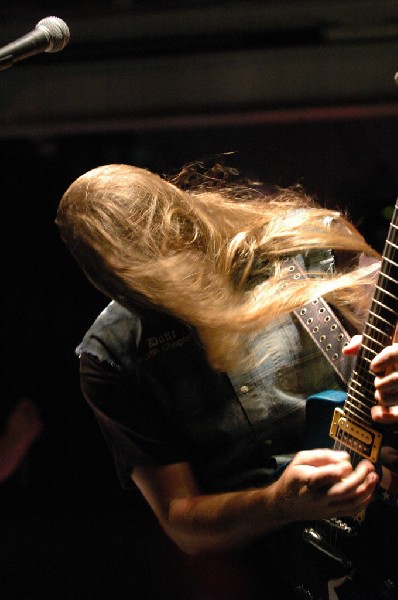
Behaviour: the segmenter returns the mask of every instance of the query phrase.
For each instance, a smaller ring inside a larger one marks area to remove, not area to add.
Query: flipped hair
[[[281,189],[268,196],[249,186],[214,185],[209,182],[186,189],[147,170],[122,164],[97,167],[78,178],[66,191],[59,206],[56,221],[62,238],[89,279],[107,296],[132,309],[141,304],[169,312],[197,330],[213,367],[223,370],[233,367],[241,360],[245,341],[272,321],[321,295],[325,295],[356,328],[362,320],[369,299],[358,286],[373,284],[374,268],[357,268],[357,259],[360,254],[376,255],[349,220],[340,213],[320,207],[300,189]],[[349,266],[326,278],[316,277],[284,281],[282,262],[284,257],[323,248],[349,252]]]

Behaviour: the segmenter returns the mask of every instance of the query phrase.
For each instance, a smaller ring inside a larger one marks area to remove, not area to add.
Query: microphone
[[[54,16],[50,16],[39,21],[34,30],[12,42],[0,49],[0,71],[4,70],[12,66],[16,62],[37,54],[44,52],[52,53],[60,51],[68,44],[70,37],[69,28],[63,20]]]

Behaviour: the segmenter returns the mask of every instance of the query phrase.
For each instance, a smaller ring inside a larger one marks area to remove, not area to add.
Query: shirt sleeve
[[[82,353],[80,359],[80,378],[83,395],[93,411],[112,454],[120,483],[124,488],[133,486],[131,475],[134,465],[171,464],[186,460],[182,447],[177,442],[178,436],[158,405],[156,399],[147,395],[137,379],[126,375],[119,369],[87,353]]]

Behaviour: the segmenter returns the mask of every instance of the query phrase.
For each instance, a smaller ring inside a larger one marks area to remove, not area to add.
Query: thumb
[[[349,356],[358,354],[359,349],[362,341],[362,336],[360,335],[354,335],[348,344],[343,349],[343,354]]]

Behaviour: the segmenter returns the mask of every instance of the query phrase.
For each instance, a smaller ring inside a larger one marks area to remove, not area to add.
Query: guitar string
[[[391,239],[398,230],[394,223],[397,221],[397,207],[396,205],[385,246],[379,275],[364,332],[366,342],[362,342],[359,357],[350,381],[344,408],[344,413],[354,418],[362,424],[372,423],[370,409],[376,403],[373,399],[374,389],[374,377],[371,373],[369,368],[372,358],[391,341],[396,327],[398,307],[398,297],[385,289],[385,280],[398,286],[398,265],[394,260],[398,253],[398,246]],[[344,441],[345,435],[340,425],[338,425],[334,448],[340,450],[346,445]],[[350,447],[348,451],[351,461],[356,465],[363,456]],[[378,298],[381,294],[384,301],[386,294],[389,301],[395,303],[395,307],[386,306]],[[394,316],[394,324],[384,316],[384,310],[390,311]],[[337,528],[333,536],[333,530],[329,528],[329,538],[333,537],[335,543],[338,537]],[[379,327],[387,325],[387,333]],[[368,413],[363,408],[363,404],[367,405]],[[374,344],[378,347],[378,351],[374,351]],[[383,313],[383,317],[379,313],[380,309]],[[372,343],[369,347],[367,339]],[[375,326],[375,320],[379,326]]]

